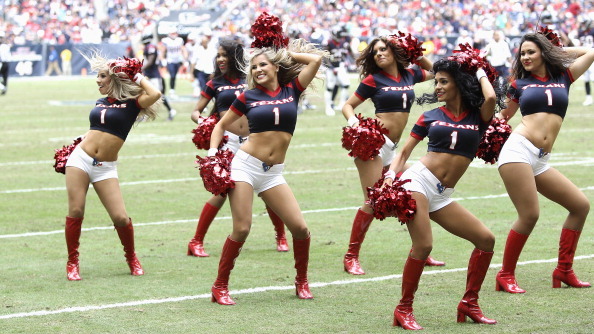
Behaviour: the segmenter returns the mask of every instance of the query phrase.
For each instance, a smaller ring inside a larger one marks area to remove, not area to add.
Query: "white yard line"
[[[124,182],[120,182],[120,186],[142,185],[147,184],[168,183],[185,182],[189,181],[200,182],[200,178],[198,172],[196,172],[196,177],[188,178],[171,179],[153,180],[136,181]],[[61,187],[30,188],[20,189],[4,190],[0,191],[0,194],[27,193],[47,191],[64,191],[67,189],[63,186]],[[356,167],[350,167],[346,168],[329,169],[317,170],[291,171],[283,172],[283,175],[302,174],[334,173],[339,172],[351,170],[356,170]]]
[[[56,234],[64,234],[64,229],[59,230],[40,232],[31,232],[15,234],[0,234],[0,239],[28,237],[40,236]],[[141,223],[135,222],[134,227],[144,226],[163,225],[196,222],[197,218],[192,218],[190,219],[185,219],[165,221],[153,222]],[[314,210],[310,210],[302,211],[303,214],[327,212],[355,210],[359,207],[345,207],[343,208],[334,208]],[[103,226],[99,227],[83,228],[82,231],[108,230],[112,230],[114,226]],[[215,220],[225,220],[230,219],[233,217],[227,216],[217,217],[216,216]],[[253,217],[258,217],[259,215],[254,214]]]
[[[192,157],[196,155],[203,155],[207,152],[203,150],[195,150],[197,151],[176,153],[158,154],[135,155],[129,156],[120,156],[120,160],[142,159],[151,158],[161,158],[168,157],[185,156]],[[52,165],[56,162],[53,160],[34,160],[30,161],[20,161],[4,162],[0,163],[0,167],[11,166],[18,166],[37,165],[41,164]],[[299,144],[291,146],[291,148],[297,148],[295,149],[304,148],[329,147],[334,146],[340,146],[340,143],[318,143],[316,144]],[[191,140],[191,138],[186,138],[187,140]],[[65,141],[64,145],[68,144]],[[70,138],[69,141],[73,141]]]
[[[162,183],[169,183],[193,181],[199,181],[198,173],[195,178],[190,178],[168,179],[121,182],[120,186],[140,185]],[[283,172],[284,175],[314,174],[321,173],[333,173],[343,171],[352,171],[357,169],[354,167],[347,167],[345,168],[341,168],[314,170],[292,171]],[[63,187],[26,188],[22,189],[1,190],[0,194],[26,193],[46,191],[63,191],[67,189]],[[583,166],[594,165],[594,158],[583,158],[582,156],[581,160],[570,160],[555,162],[549,164],[554,167],[564,166],[583,165]],[[497,165],[486,164],[480,161],[476,161],[470,164],[470,168],[491,168],[495,169]],[[0,163],[0,166],[19,165],[24,165],[29,164],[26,162],[9,162],[7,163]],[[135,156],[127,158],[142,158],[151,157],[153,156]],[[43,164],[47,163],[49,168],[51,168],[52,162],[50,161],[44,161]],[[155,155],[155,157],[173,156],[164,154],[165,155]],[[33,161],[29,163],[36,164],[40,162],[39,161]],[[409,162],[413,163],[416,161],[412,160]]]
[[[199,299],[206,299],[211,297],[211,293],[204,293],[204,294],[156,299],[150,299],[109,304],[72,307],[54,310],[46,310],[8,314],[0,316],[0,320],[5,319],[25,318],[77,312],[85,312],[99,310],[120,308],[144,305],[149,305],[180,302]],[[311,288],[320,288],[330,286],[339,286],[362,283],[384,281],[402,278],[402,274],[397,274],[377,277],[360,278],[327,282],[315,282],[309,284]],[[257,287],[230,291],[231,295],[262,293],[270,291],[291,290],[296,287],[292,286],[279,286]],[[423,271],[423,275],[438,275],[455,272],[462,272],[467,270],[466,266],[461,268],[427,270]],[[552,259],[547,259],[518,262],[517,265],[523,265],[547,263],[553,263],[557,261],[557,257]],[[576,255],[575,260],[589,259],[594,258],[594,254],[577,256]],[[489,268],[499,268],[502,264],[491,264]]]
[[[35,232],[31,232],[15,234],[0,234],[0,239],[15,238],[39,236],[64,233],[64,230],[53,230],[55,231]],[[134,227],[144,226],[161,225],[195,222],[197,218],[193,218],[189,219],[184,219],[143,223],[135,222]],[[508,193],[504,193],[500,194],[479,196],[472,196],[453,198],[452,199],[456,201],[475,200],[502,198],[508,197]],[[324,212],[344,211],[355,210],[359,208],[358,206],[356,207],[328,208],[324,209],[308,210],[302,211],[303,214],[319,213]],[[113,229],[113,226],[104,226],[100,227],[84,228],[81,231],[106,230]],[[581,187],[580,190],[585,191],[594,190],[594,186]],[[223,217],[217,217],[214,219],[218,220],[231,219],[230,215]],[[258,215],[253,215],[253,217],[258,217]]]

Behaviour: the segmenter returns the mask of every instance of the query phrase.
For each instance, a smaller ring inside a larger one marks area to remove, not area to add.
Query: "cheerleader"
[[[65,225],[65,232],[68,257],[66,268],[68,280],[75,281],[81,279],[79,268],[79,241],[85,210],[86,196],[91,183],[111,219],[124,249],[125,257],[132,275],[137,276],[145,274],[135,253],[134,232],[132,221],[126,210],[118,179],[117,164],[118,154],[136,120],[155,119],[162,94],[141,73],[141,63],[135,59],[106,59],[98,55],[86,58],[89,62],[92,70],[97,72],[96,82],[99,93],[106,96],[98,99],[90,113],[90,129],[68,158],[65,170],[65,178],[68,197],[68,214]]]
[[[386,174],[385,184],[392,184],[396,172],[402,171],[413,150],[424,138],[428,137],[428,152],[402,174],[401,179],[412,181],[401,186],[412,192],[417,208],[414,218],[407,225],[413,246],[404,267],[402,279],[402,297],[394,312],[394,325],[413,330],[422,329],[414,317],[412,304],[426,261],[433,247],[431,219],[449,232],[472,243],[475,247],[470,256],[465,293],[457,309],[457,322],[465,322],[468,316],[476,323],[495,324],[495,320],[485,317],[478,303],[478,295],[492,258],[495,238],[487,226],[465,208],[451,198],[455,186],[468,168],[476,153],[482,135],[489,125],[497,104],[501,105],[504,96],[497,94],[484,69],[471,68],[463,57],[452,57],[435,62],[433,66],[435,87],[433,95],[425,94],[419,99],[419,104],[441,102],[445,105],[423,113],[412,128],[411,135],[395,158]],[[492,82],[498,82],[494,74]]]
[[[568,106],[570,85],[590,67],[594,60],[594,52],[593,48],[573,47],[563,49],[555,33],[546,28],[540,28],[538,32],[524,35],[520,42],[512,70],[511,85],[508,95],[507,108],[501,111],[500,118],[508,121],[519,109],[522,115],[522,120],[503,147],[498,162],[498,169],[509,196],[516,209],[518,216],[508,235],[504,251],[502,268],[496,276],[496,290],[512,293],[525,293],[524,289],[520,288],[515,278],[515,268],[521,252],[539,217],[539,204],[538,193],[560,205],[569,212],[563,223],[559,242],[558,263],[552,274],[552,288],[559,288],[562,282],[571,287],[580,288],[591,287],[590,283],[579,280],[572,269],[574,257],[580,235],[590,209],[589,200],[581,190],[560,172],[548,164],[554,144],[559,134]]]
[[[215,98],[215,106],[211,113],[219,118],[224,116],[233,102],[246,87],[245,76],[242,70],[246,65],[241,63],[244,59],[244,46],[232,39],[221,39],[215,60],[216,66],[214,77],[206,83],[205,87],[190,118],[197,124],[202,120],[200,116],[210,101]],[[226,200],[226,196],[220,195],[214,195],[204,205],[199,219],[195,234],[188,246],[187,254],[198,257],[208,257],[209,253],[205,253],[203,241],[210,225]],[[249,134],[248,121],[246,117],[241,117],[235,122],[231,124],[223,135],[228,139],[222,149],[228,149],[235,154],[243,142],[247,139]],[[273,224],[276,234],[277,251],[286,253],[289,249],[285,234],[284,223],[269,206],[265,207]]]
[[[249,139],[242,143],[231,164],[231,179],[235,181],[235,186],[229,193],[233,222],[232,232],[227,238],[222,251],[217,277],[212,287],[212,301],[224,305],[231,305],[235,304],[228,291],[229,276],[242,247],[249,234],[252,222],[252,205],[255,192],[283,220],[292,235],[295,266],[297,274],[295,280],[296,294],[301,300],[314,298],[308,286],[307,272],[309,257],[310,233],[297,201],[282,174],[286,154],[296,125],[298,103],[302,94],[314,78],[322,63],[324,52],[302,39],[294,40],[287,44],[288,39],[279,34],[271,40],[265,38],[271,34],[258,33],[258,29],[267,29],[273,27],[281,27],[279,19],[264,12],[252,27],[252,33],[257,39],[251,44],[254,49],[249,56],[247,78],[248,89],[239,95],[232,105],[230,109],[216,125],[212,134],[209,156],[215,155],[224,134],[239,118],[246,116],[249,124]],[[268,25],[271,21],[277,24]]]
[[[412,60],[397,35],[387,36],[377,37],[370,42],[367,48],[362,51],[356,62],[361,71],[362,80],[354,94],[348,99],[341,111],[351,127],[359,125],[359,120],[355,115],[355,109],[367,99],[371,99],[375,107],[375,116],[389,132],[385,137],[385,143],[380,151],[379,156],[366,160],[355,158],[354,162],[357,168],[364,197],[364,204],[356,212],[352,225],[349,245],[343,261],[345,271],[350,274],[361,275],[366,274],[359,262],[359,253],[367,232],[374,217],[372,208],[366,203],[368,199],[367,188],[373,186],[382,175],[383,168],[389,166],[396,153],[396,149],[408,120],[411,107],[415,97],[414,84],[433,79],[434,75],[430,72],[432,65],[431,61],[422,55],[421,50],[413,50],[419,52]],[[446,264],[428,257],[426,264],[434,266],[442,266]],[[420,64],[421,68],[413,69],[407,67],[413,62]]]

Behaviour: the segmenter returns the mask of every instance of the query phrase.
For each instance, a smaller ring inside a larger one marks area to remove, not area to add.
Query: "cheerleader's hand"
[[[388,170],[384,175],[384,181],[381,188],[392,186],[393,183],[395,178],[396,178],[396,173],[392,170]]]
[[[496,118],[505,123],[507,123],[508,119],[500,112],[494,114],[495,118]]]
[[[133,80],[136,84],[140,85],[142,80],[146,77],[140,73],[136,73],[133,78]]]
[[[218,151],[218,149],[216,148],[210,148],[208,151],[207,155],[208,157],[212,157],[215,156]]]
[[[479,68],[476,73],[477,80],[479,80],[480,81],[482,77],[487,77],[488,79],[488,77],[484,69],[483,68]]]
[[[358,118],[354,115],[348,118],[347,122],[350,127],[355,127],[359,125],[359,118]]]

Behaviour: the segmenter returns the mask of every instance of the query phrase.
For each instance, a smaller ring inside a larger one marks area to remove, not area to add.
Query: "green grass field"
[[[231,275],[230,290],[238,305],[226,307],[210,303],[210,287],[215,279],[221,247],[231,228],[230,210],[227,203],[211,226],[204,244],[211,258],[186,257],[186,245],[193,235],[200,210],[210,195],[204,188],[194,164],[196,154],[206,154],[193,147],[191,130],[195,127],[189,118],[195,102],[188,81],[179,81],[177,91],[184,99],[171,101],[179,113],[173,122],[167,121],[165,109],[156,121],[141,123],[132,130],[119,156],[119,175],[127,209],[135,224],[137,252],[147,274],[141,277],[130,276],[120,243],[108,217],[92,188],[88,196],[80,250],[82,281],[70,282],[65,277],[66,249],[63,231],[67,205],[64,176],[53,171],[53,151],[88,130],[88,114],[98,94],[93,76],[84,78],[23,80],[11,79],[8,94],[0,97],[0,252],[0,333],[385,333],[402,331],[392,326],[392,313],[399,299],[402,268],[411,243],[407,232],[395,219],[373,222],[361,251],[361,262],[367,274],[358,278],[344,273],[341,261],[347,246],[353,216],[362,199],[356,168],[340,144],[341,128],[347,124],[340,113],[330,118],[324,114],[321,88],[311,99],[318,107],[300,115],[286,163],[286,176],[304,212],[312,234],[309,278],[315,300],[298,300],[294,293],[293,254],[275,252],[274,232],[261,200],[255,199],[253,229]],[[495,167],[475,159],[453,196],[491,228],[497,237],[492,267],[485,278],[480,303],[486,315],[499,321],[495,326],[456,323],[456,307],[464,291],[467,261],[474,246],[434,225],[434,257],[447,262],[447,267],[425,270],[414,304],[416,317],[427,333],[591,333],[594,289],[551,289],[551,274],[556,264],[558,238],[566,211],[542,198],[540,219],[520,258],[516,276],[527,294],[513,295],[494,291],[494,277],[501,263],[503,247],[515,213]],[[577,81],[572,89],[571,102],[551,163],[577,184],[591,200],[594,196],[594,183],[591,169],[594,164],[594,144],[590,136],[594,131],[592,107],[583,107],[583,81]],[[594,223],[590,217],[583,232],[574,267],[580,279],[594,283]],[[409,123],[409,129],[423,110],[415,105]],[[358,110],[371,117],[373,108],[368,101]],[[416,160],[426,149],[422,143],[412,155]],[[431,90],[430,85],[422,85],[418,92]],[[510,124],[519,123],[519,114]]]

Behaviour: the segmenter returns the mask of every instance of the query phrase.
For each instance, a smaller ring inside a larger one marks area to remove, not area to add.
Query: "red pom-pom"
[[[362,117],[360,113],[357,117],[359,120],[359,125],[355,127],[343,127],[342,142],[342,146],[349,151],[349,156],[358,158],[364,161],[372,159],[379,154],[381,148],[385,143],[384,134],[388,134],[389,130],[385,129],[377,119]]]
[[[554,45],[558,47],[563,47],[563,45],[560,39],[560,38],[553,30],[543,26],[539,26],[537,32],[543,35]]]
[[[234,155],[230,150],[219,150],[215,156],[209,156],[202,158],[200,156],[196,156],[200,171],[200,175],[203,181],[206,190],[216,195],[223,195],[229,192],[229,190],[235,187],[235,183],[231,178],[231,162]]]
[[[453,55],[446,59],[455,61],[461,64],[461,67],[464,71],[473,75],[476,74],[477,70],[482,68],[487,75],[488,79],[493,84],[498,77],[496,69],[490,64],[486,57],[481,57],[480,50],[472,48],[468,43],[463,44],[459,44],[459,50],[455,50]]]
[[[279,18],[264,11],[256,20],[254,24],[251,27],[251,32],[254,37],[254,41],[252,42],[251,47],[256,48],[260,48],[273,47],[278,49],[288,47],[289,38],[283,34],[282,23]]]
[[[206,149],[206,150],[210,148],[210,143],[212,132],[215,126],[219,122],[219,117],[215,115],[212,115],[206,118],[200,116],[201,120],[196,128],[191,131],[194,135],[192,141],[198,149]],[[224,136],[219,146],[219,148],[223,146],[228,140],[227,136]]]
[[[143,64],[143,62],[135,58],[130,58],[124,57],[122,58],[118,58],[108,64],[113,73],[124,73],[128,79],[133,81],[134,77],[137,73],[141,73]]]
[[[402,48],[405,53],[407,58],[410,63],[417,63],[417,58],[423,55],[424,48],[422,47],[422,43],[415,37],[409,33],[405,33],[398,31],[397,33],[392,35],[388,36],[389,43],[394,44]]]
[[[481,138],[477,152],[476,157],[483,159],[487,163],[494,164],[497,162],[500,151],[512,132],[511,126],[505,122],[505,121],[495,117]]]
[[[412,197],[411,192],[403,188],[402,185],[411,181],[410,179],[400,180],[398,179],[394,180],[391,186],[382,187],[384,180],[383,177],[372,187],[367,187],[368,201],[365,202],[372,207],[374,217],[380,220],[383,220],[387,217],[395,217],[403,224],[410,222],[414,217],[417,209],[416,202]]]
[[[79,138],[74,139],[73,143],[69,145],[65,145],[59,149],[55,149],[55,153],[54,157],[55,161],[54,166],[55,172],[65,174],[65,170],[67,161],[71,153],[82,140],[82,137],[77,137]]]

